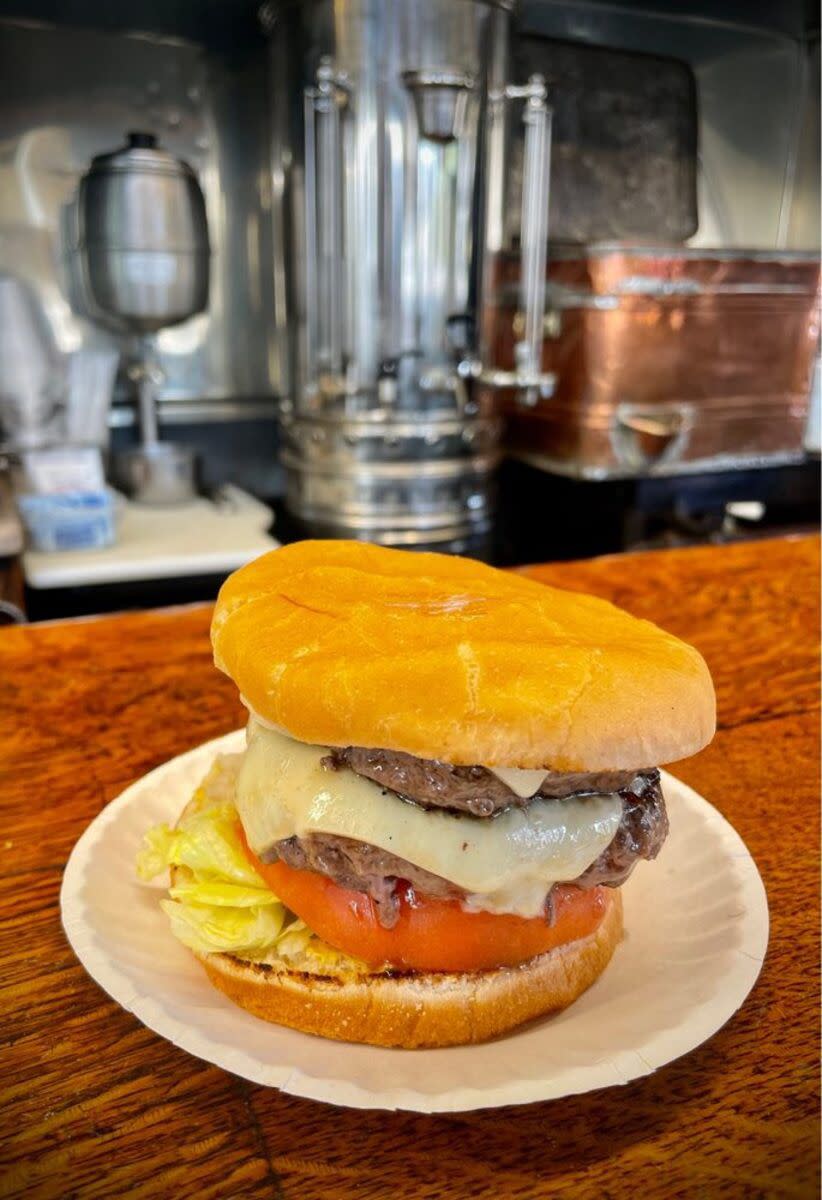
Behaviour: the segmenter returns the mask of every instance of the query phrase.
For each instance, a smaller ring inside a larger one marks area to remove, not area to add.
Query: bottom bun
[[[618,890],[606,892],[608,903],[605,916],[594,933],[516,966],[472,973],[435,973],[320,976],[296,971],[284,963],[256,964],[225,953],[198,955],[213,985],[238,1005],[263,1020],[331,1039],[389,1047],[415,1048],[447,1046],[479,1042],[498,1036],[529,1020],[567,1007],[600,977],[622,936],[622,899]]]

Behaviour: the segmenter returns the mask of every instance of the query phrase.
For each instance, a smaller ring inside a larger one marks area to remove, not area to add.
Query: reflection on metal
[[[475,80],[471,74],[452,69],[406,71],[403,75],[404,83],[413,96],[420,137],[440,142],[454,141],[466,132],[467,94],[475,88]]]
[[[91,158],[121,143],[126,129],[141,129],[154,134],[174,157],[189,161],[202,186],[211,238],[210,293],[208,311],[158,335],[158,350],[165,377],[159,400],[198,404],[267,396],[281,392],[287,379],[274,312],[274,292],[279,280],[273,268],[276,240],[285,236],[270,216],[272,179],[267,169],[265,66],[262,54],[232,65],[192,44],[160,37],[99,33],[91,30],[1,21],[0,26],[0,65],[5,85],[0,115],[0,270],[21,280],[33,292],[61,356],[99,341],[101,334],[72,310],[68,208]]]
[[[696,80],[699,154],[697,166],[698,228],[691,244],[715,248],[816,249],[820,238],[819,40],[803,41],[803,6],[799,4],[741,5],[730,0],[715,0],[711,5],[630,3],[615,0],[523,0],[520,27],[526,36],[521,60],[525,69],[542,71],[554,88],[553,64],[559,63],[554,187],[556,236],[579,242],[617,237],[629,240],[645,235],[670,243],[691,235],[695,214],[686,137],[687,114],[671,70],[688,65]],[[631,75],[630,62],[609,64],[605,94],[589,86],[583,56],[590,61],[608,50],[658,57],[656,64],[639,58]],[[633,117],[633,132],[622,126],[623,137],[637,150],[627,163],[618,156],[620,123],[611,117],[621,106],[608,107],[615,93]],[[595,201],[598,193],[627,201],[621,209],[613,202],[602,211]],[[653,71],[671,80],[667,98],[657,90]],[[573,182],[590,181],[589,204]],[[579,114],[577,127],[593,131],[589,136],[574,137],[575,109]],[[604,120],[597,121],[591,105],[604,105]],[[576,52],[580,56],[579,71],[570,70]],[[604,175],[590,167],[601,158]],[[581,221],[575,215],[574,202],[582,207]],[[633,213],[644,214],[638,228]],[[642,142],[654,155],[642,154]],[[668,199],[661,184],[668,179]],[[596,223],[584,219],[596,213]]]
[[[694,405],[685,402],[650,406],[620,403],[615,410],[611,431],[612,442],[618,462],[633,474],[645,474],[652,468],[660,468],[681,458],[694,421]]]
[[[182,503],[195,495],[195,454],[189,449],[160,442],[156,395],[165,375],[158,360],[154,335],[164,328],[179,324],[207,308],[209,285],[209,236],[203,195],[191,166],[160,148],[153,134],[131,132],[125,146],[95,157],[81,180],[71,207],[76,235],[68,246],[67,261],[78,281],[72,295],[81,315],[96,323],[134,337],[137,359],[126,371],[137,391],[141,444],[113,457],[113,479],[138,502],[159,505]]]
[[[273,171],[285,177],[281,222],[292,223],[287,264],[291,296],[290,329],[295,374],[294,403],[283,411],[289,506],[317,528],[405,544],[463,537],[488,527],[491,507],[490,481],[498,455],[499,426],[471,395],[485,363],[479,314],[496,247],[494,230],[500,230],[509,128],[523,104],[530,186],[523,203],[522,305],[526,323],[514,383],[546,393],[553,381],[540,372],[538,355],[543,316],[551,117],[544,82],[536,77],[520,88],[509,85],[510,6],[479,0],[312,0],[267,6],[272,86]]]
[[[79,184],[77,194],[69,209],[71,227],[67,259],[77,276],[76,296],[80,314],[120,332],[146,335],[180,323],[207,308],[209,287],[209,240],[203,195],[191,166],[160,148],[153,134],[130,133],[125,147],[95,157]]]
[[[807,418],[811,370],[819,336],[819,263],[816,254],[713,252],[690,248],[606,245],[552,252],[548,293],[561,320],[559,335],[542,342],[542,365],[557,372],[557,389],[552,399],[527,411],[512,398],[506,398],[508,447],[561,473],[596,478],[673,473],[692,469],[717,470],[791,460],[801,453]],[[516,258],[502,266],[504,302],[492,317],[497,361],[513,363],[516,343]]]
[[[239,422],[263,420],[274,420],[280,413],[280,403],[275,397],[259,400],[238,399],[194,401],[165,401],[162,407],[163,425],[201,424],[206,425],[228,422]],[[137,414],[132,406],[117,404],[110,409],[107,426],[112,429],[126,429],[134,427],[137,422]]]

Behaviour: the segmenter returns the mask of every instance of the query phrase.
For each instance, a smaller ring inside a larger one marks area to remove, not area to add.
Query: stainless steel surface
[[[818,44],[801,38],[805,21],[789,22],[790,5],[631,3],[626,0],[523,0],[519,27],[527,34],[596,47],[667,56],[688,64],[696,78],[698,127],[697,198],[699,225],[691,243],[707,248],[814,249],[820,247],[819,198],[820,173]],[[550,63],[528,58],[527,70],[543,70],[551,81]],[[563,158],[565,148],[555,147],[557,158]],[[673,230],[664,240],[678,240]]]
[[[351,411],[378,406],[388,393],[397,408],[413,410],[439,405],[443,397],[420,382],[437,367],[446,395],[454,390],[445,379],[456,374],[457,358],[449,338],[449,322],[470,312],[480,245],[474,234],[480,119],[489,86],[500,92],[505,83],[501,56],[507,49],[509,16],[501,7],[478,0],[354,0],[311,0],[278,6],[270,42],[274,119],[291,112],[290,128],[275,136],[274,164],[287,163],[294,229],[291,283],[295,295],[297,404],[307,408],[340,398]]]
[[[18,448],[31,447],[41,443],[47,437],[64,397],[65,383],[65,365],[57,349],[50,329],[35,292],[28,284],[10,274],[0,273],[0,444],[6,442]]]
[[[14,501],[12,488],[8,469],[5,463],[0,458],[0,558],[8,558],[15,557],[22,551],[24,543],[24,531]]]
[[[167,402],[178,420],[189,403],[212,419],[222,419],[245,402],[256,405],[287,390],[287,363],[280,351],[280,332],[275,314],[282,299],[282,253],[274,245],[285,233],[271,219],[272,189],[278,186],[269,169],[264,46],[231,55],[168,37],[0,20],[0,69],[4,82],[0,114],[0,269],[19,278],[32,289],[61,355],[110,337],[112,345],[128,348],[120,334],[102,335],[70,308],[65,266],[64,209],[93,157],[118,145],[129,128],[152,131],[170,154],[191,164],[204,193],[212,249],[209,309],[177,327],[164,328],[158,336],[158,354],[165,378],[158,394],[162,419]]]
[[[137,409],[141,439],[143,447],[153,447],[158,443],[159,437],[156,401],[156,392],[163,379],[163,373],[156,359],[156,353],[152,339],[147,338],[139,342],[137,356],[129,365],[127,373],[135,387],[137,395]]]
[[[164,401],[160,407],[163,426],[179,426],[194,423],[207,426],[234,423],[242,424],[263,419],[274,421],[281,411],[280,405],[276,399],[248,400],[239,397],[235,400],[213,401]],[[138,424],[138,416],[131,404],[118,404],[109,411],[108,426],[110,430],[129,429]],[[272,433],[272,448],[274,442]]]
[[[523,338],[515,345],[515,362],[518,369],[530,374],[540,372],[543,324],[545,313],[545,278],[549,212],[552,114],[547,105],[547,90],[542,76],[535,74],[530,78],[525,97],[521,235],[521,260],[520,310],[524,315]],[[528,388],[523,397],[525,404],[536,403],[538,389]]]
[[[797,97],[796,114],[796,141],[794,151],[790,154],[780,217],[780,233],[786,246],[797,247],[819,246],[822,179],[820,168],[820,146],[822,142],[820,127],[820,43],[818,35],[807,47],[798,77],[803,89]]]
[[[338,536],[351,536],[401,545],[453,543],[489,529],[493,502],[493,472],[499,460],[500,420],[456,408],[417,414],[373,409],[357,416],[340,419],[338,414],[283,413],[281,420],[287,503],[294,514],[324,534],[336,530]]]
[[[317,524],[321,530],[335,530],[338,536],[349,536],[401,545],[429,544],[463,538],[488,531],[491,522],[493,474],[497,456],[477,456],[468,464],[464,458],[428,462],[422,469],[419,462],[377,462],[357,471],[341,471],[336,463],[306,469],[302,459],[285,452],[282,459],[286,470],[286,497],[290,508],[303,520]]]
[[[130,133],[124,147],[95,157],[79,184],[76,202],[68,209],[77,227],[70,229],[69,264],[76,272],[77,294],[83,316],[125,333],[150,333],[182,322],[206,309],[208,303],[210,251],[204,197],[191,166],[161,148],[153,134]]]
[[[194,497],[196,457],[186,446],[163,446],[159,440],[156,393],[165,376],[157,360],[154,335],[166,326],[182,323],[204,309],[208,303],[209,241],[203,194],[189,165],[162,150],[152,134],[130,133],[124,147],[95,157],[81,180],[71,211],[77,239],[71,241],[69,264],[78,282],[73,295],[87,319],[136,336],[137,355],[127,372],[137,391],[141,446],[123,453],[115,463],[117,479],[137,501],[152,505],[174,505]]]
[[[546,265],[550,193],[552,111],[547,105],[547,90],[542,76],[534,74],[525,86],[508,85],[500,100],[525,99],[523,119],[525,130],[522,166],[520,233],[521,260],[519,290],[519,308],[513,369],[470,363],[470,374],[491,389],[514,389],[519,403],[531,408],[541,399],[548,399],[553,393],[556,380],[555,374],[541,370],[541,351],[546,311]],[[499,101],[492,95],[491,104]]]
[[[515,383],[550,386],[534,363],[535,329],[542,329],[550,121],[544,85],[537,78],[513,89],[508,82],[509,6],[478,0],[317,0],[296,5],[287,1],[266,7],[272,85],[273,173],[283,179],[281,224],[292,223],[288,271],[295,396],[284,416],[288,504],[298,516],[319,526],[400,543],[463,536],[488,524],[498,428],[470,397],[474,380],[484,369],[479,315],[487,266],[496,251],[490,228],[501,228],[503,198],[496,172],[505,169],[512,100],[525,101],[531,184],[523,209],[523,242],[528,252],[522,288],[528,322]]]
[[[116,485],[139,503],[160,507],[172,506],[190,501],[196,494],[196,456],[190,448],[170,443],[149,443],[116,454],[113,459],[113,474]]]
[[[331,468],[338,465],[438,462],[442,460],[458,461],[469,455],[492,455],[497,452],[502,423],[501,419],[488,416],[469,418],[456,414],[417,418],[393,419],[379,413],[350,419],[343,422],[318,415],[302,415],[298,417],[285,413],[281,422],[284,445],[293,462],[302,461],[308,466],[316,464]]]
[[[698,226],[696,195],[697,143],[697,96],[693,72],[678,58],[592,46],[584,43],[524,35],[516,41],[515,60],[520,76],[538,72],[545,78],[554,108],[554,169],[551,193],[551,237],[556,241],[583,243],[604,239],[641,238],[677,242],[692,236]],[[509,245],[517,240],[517,199],[522,191],[522,157],[519,143],[514,148],[508,186]]]

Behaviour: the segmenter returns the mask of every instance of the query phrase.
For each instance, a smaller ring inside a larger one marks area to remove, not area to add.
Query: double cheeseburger
[[[600,599],[555,589],[468,560],[433,554],[415,554],[351,542],[306,541],[269,553],[229,577],[220,593],[211,627],[215,664],[235,681],[249,714],[246,751],[218,761],[174,828],[151,831],[139,865],[144,877],[171,866],[171,897],[164,902],[175,932],[198,956],[213,984],[239,1005],[263,1019],[331,1038],[406,1048],[479,1042],[574,1001],[604,970],[622,935],[621,888],[640,859],[656,858],[669,828],[657,765],[691,755],[711,740],[715,725],[714,691],[706,665],[696,649]]]

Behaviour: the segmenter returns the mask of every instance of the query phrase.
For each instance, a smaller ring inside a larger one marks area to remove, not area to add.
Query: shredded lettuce
[[[232,805],[221,803],[203,808],[190,816],[182,827],[172,830],[166,825],[160,825],[149,830],[144,839],[144,846],[137,858],[137,874],[144,880],[151,879],[172,865],[188,867],[196,879],[213,879],[247,888],[265,889],[265,885],[244,854],[236,829],[237,815]]]
[[[146,832],[136,865],[138,878],[147,882],[173,867],[178,868],[168,896],[160,904],[170,920],[172,934],[196,953],[226,952],[256,962],[284,960],[296,969],[317,973],[338,971],[369,972],[373,969],[325,944],[273,894],[248,860],[238,835],[238,816],[231,798],[240,756],[224,756],[218,759],[197,791],[176,829],[160,824]]]
[[[199,953],[226,952],[249,958],[267,954],[276,944],[284,923],[286,910],[279,902],[243,908],[165,900],[160,905],[169,917],[173,934],[186,946]]]

